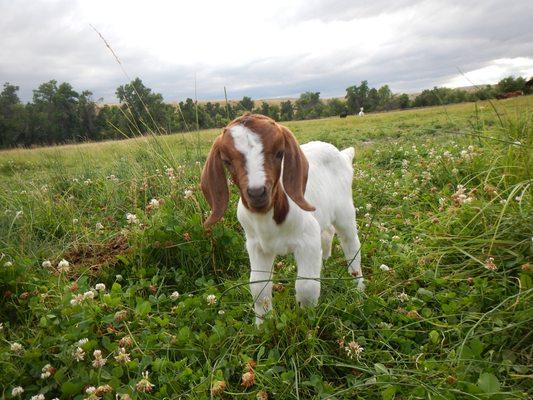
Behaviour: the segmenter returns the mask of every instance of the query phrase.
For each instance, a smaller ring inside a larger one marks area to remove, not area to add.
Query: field
[[[356,146],[354,193],[367,289],[360,294],[346,270],[342,252],[335,241],[333,255],[323,266],[321,300],[315,309],[299,310],[294,301],[295,264],[291,257],[276,259],[274,310],[259,330],[255,326],[247,283],[249,270],[241,229],[234,214],[238,191],[233,186],[231,205],[224,220],[207,233],[201,225],[208,209],[198,185],[201,167],[216,131],[26,150],[0,151],[0,397],[10,399],[17,395],[28,399],[42,392],[46,399],[213,398],[270,399],[526,399],[532,397],[532,285],[532,199],[533,95],[489,104],[485,102],[353,117],[287,123],[300,141],[323,140],[341,147]]]

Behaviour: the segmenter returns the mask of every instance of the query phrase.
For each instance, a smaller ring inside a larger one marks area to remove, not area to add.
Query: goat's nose
[[[266,187],[264,186],[260,186],[262,187],[253,188],[249,188],[248,187],[247,192],[250,198],[255,200],[263,198],[266,194]]]

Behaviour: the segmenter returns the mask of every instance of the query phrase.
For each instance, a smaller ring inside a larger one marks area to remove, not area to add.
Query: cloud
[[[319,91],[325,96],[343,95],[345,88],[364,79],[374,86],[389,84],[394,91],[415,91],[436,85],[458,85],[458,71],[479,71],[471,75],[476,79],[493,81],[509,74],[531,73],[527,66],[533,59],[533,31],[529,27],[533,14],[533,2],[522,0],[505,3],[493,0],[464,2],[457,1],[377,0],[373,2],[340,0],[285,1],[273,0],[269,2],[236,0],[232,2],[201,0],[193,2],[153,1],[113,1],[95,0],[88,2],[67,0],[19,1],[0,0],[0,79],[19,85],[23,100],[30,100],[33,88],[50,79],[69,82],[78,90],[90,89],[98,97],[114,102],[115,87],[126,82],[127,78],[102,41],[89,25],[94,25],[112,45],[128,75],[141,77],[146,84],[170,101],[194,96],[195,80],[199,99],[221,99],[225,85],[231,98],[250,95],[256,98],[296,95],[306,90]]]

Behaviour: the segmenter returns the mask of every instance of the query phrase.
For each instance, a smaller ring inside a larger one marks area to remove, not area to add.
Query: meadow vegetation
[[[231,205],[223,221],[207,232],[201,225],[209,209],[199,189],[199,172],[217,130],[160,136],[156,134],[129,140],[0,152],[0,394],[1,398],[92,399],[232,398],[255,399],[531,399],[532,359],[532,201],[533,95],[492,103],[482,102],[343,118],[287,122],[301,143],[320,139],[340,147],[355,146],[354,199],[362,244],[362,262],[367,288],[364,293],[358,292],[337,245],[323,268],[321,301],[315,309],[300,310],[294,302],[295,265],[291,256],[276,259],[274,310],[259,329],[255,327],[248,285],[249,266],[241,229],[234,215],[238,191],[232,186]]]

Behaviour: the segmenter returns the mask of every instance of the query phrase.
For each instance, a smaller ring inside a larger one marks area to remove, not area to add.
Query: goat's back
[[[351,147],[341,151],[331,144],[317,141],[313,141],[302,145],[301,148],[305,155],[309,163],[309,173],[305,196],[308,201],[316,208],[314,215],[318,221],[322,229],[329,227],[344,211],[353,207],[352,191],[353,169],[352,164],[355,150]]]

